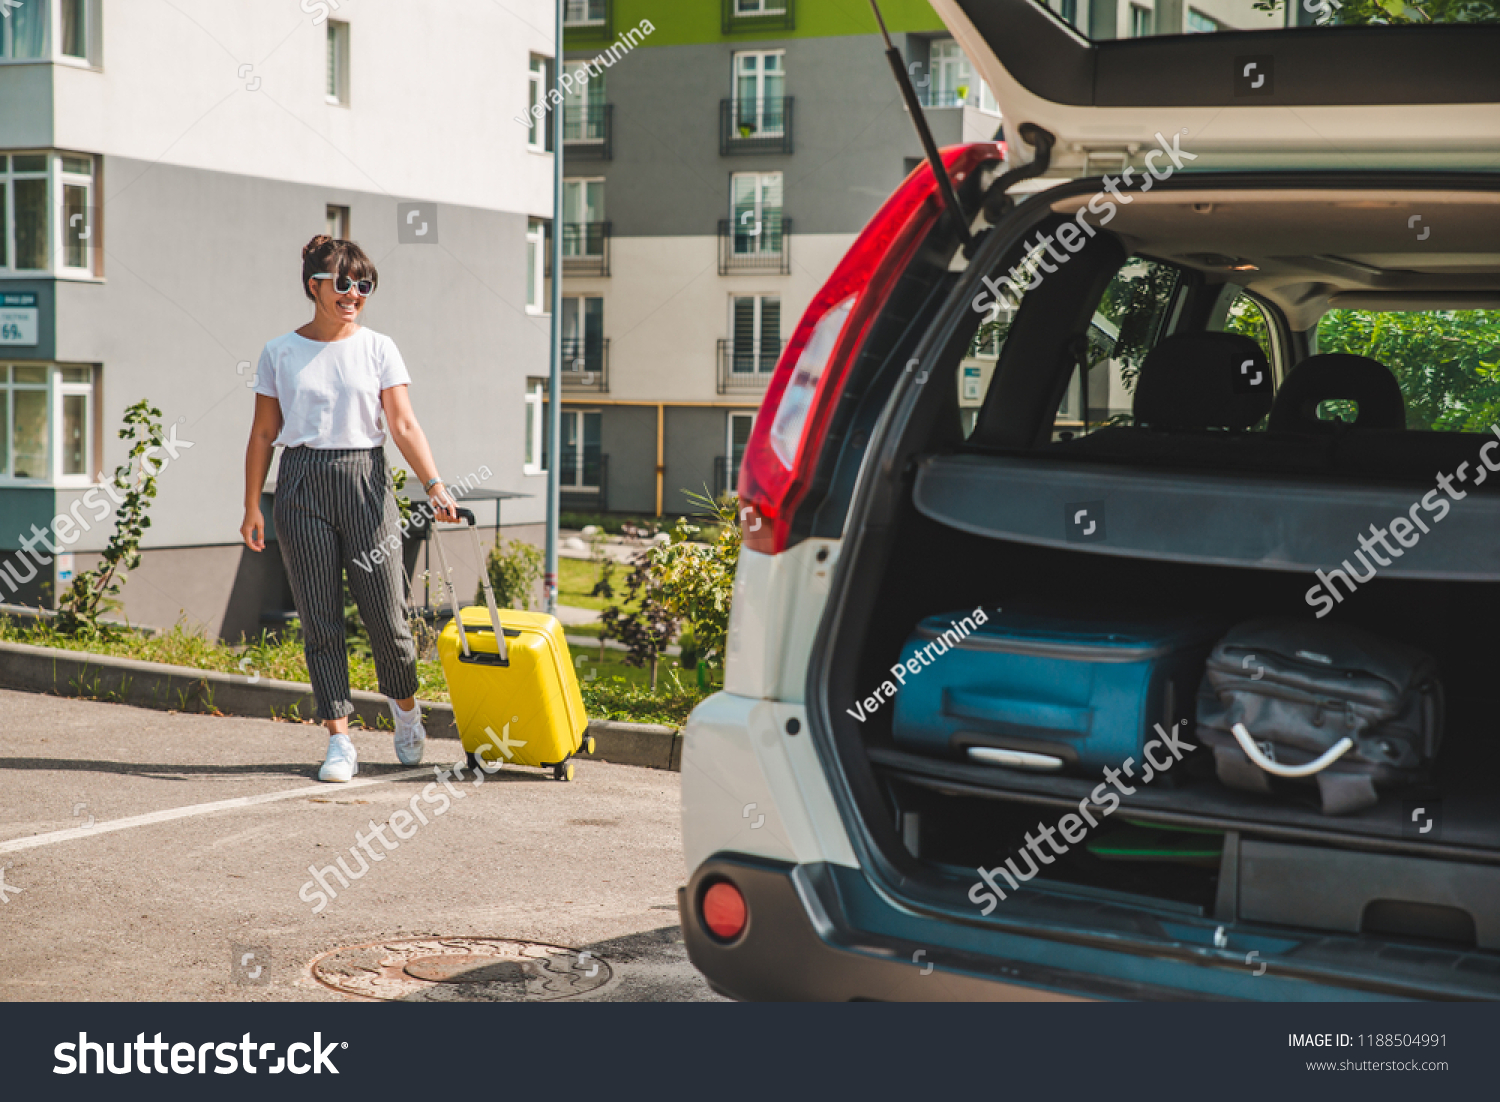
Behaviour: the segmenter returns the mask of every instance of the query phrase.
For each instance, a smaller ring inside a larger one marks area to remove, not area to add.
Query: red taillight
[[[847,370],[915,249],[942,211],[935,176],[925,163],[915,170],[876,214],[809,305],[782,354],[753,427],[742,462],[738,488],[742,510],[744,546],[760,552],[777,553],[788,545],[792,518],[811,481]],[[979,143],[945,149],[942,155],[951,177],[960,182],[979,164],[1004,158],[1003,143]]]
[[[704,923],[713,934],[722,939],[731,940],[739,936],[746,926],[748,913],[746,902],[738,889],[727,881],[721,881],[712,885],[703,896],[701,910]]]

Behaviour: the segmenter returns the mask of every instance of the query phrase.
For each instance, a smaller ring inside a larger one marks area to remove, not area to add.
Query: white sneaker
[[[355,748],[347,735],[332,735],[330,739],[327,754],[318,776],[320,781],[329,782],[349,782],[358,771],[358,760]]]
[[[397,757],[401,764],[410,766],[420,764],[423,758],[426,738],[425,729],[421,721],[420,703],[414,706],[411,720],[404,719],[400,710],[394,701],[389,701],[390,707],[395,723],[394,746]]]

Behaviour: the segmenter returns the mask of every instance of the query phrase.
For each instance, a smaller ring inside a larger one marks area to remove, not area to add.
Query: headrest
[[[1406,423],[1404,399],[1398,381],[1387,367],[1375,360],[1360,356],[1340,353],[1314,355],[1303,361],[1289,374],[1275,400],[1268,428],[1275,432],[1330,434],[1345,428],[1405,429]],[[1357,418],[1351,425],[1318,419],[1316,409],[1321,402],[1338,399],[1351,400],[1357,404]]]
[[[1247,429],[1261,420],[1271,408],[1274,387],[1267,356],[1251,338],[1230,332],[1179,333],[1163,340],[1150,351],[1140,369],[1133,404],[1135,423],[1161,429]]]

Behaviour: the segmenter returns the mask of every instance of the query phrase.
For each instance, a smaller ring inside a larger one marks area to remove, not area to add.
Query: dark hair
[[[354,242],[334,239],[326,235],[316,235],[303,247],[302,287],[309,300],[316,300],[307,284],[315,274],[328,273],[345,276],[355,280],[369,279],[378,286],[378,273],[374,264],[365,252]]]

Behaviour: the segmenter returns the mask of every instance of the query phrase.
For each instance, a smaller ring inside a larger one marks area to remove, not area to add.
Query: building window
[[[86,366],[0,365],[0,479],[60,484],[89,484],[94,471],[94,388],[92,368]]]
[[[726,445],[727,469],[726,486],[719,492],[734,492],[737,488],[739,471],[755,419],[754,412],[730,412],[727,417]]]
[[[774,370],[781,351],[780,320],[780,297],[776,295],[736,295],[731,298],[731,330],[732,356],[730,369],[733,374],[766,373]]]
[[[584,372],[599,371],[599,366],[596,362],[604,344],[604,327],[603,323],[604,301],[601,296],[565,295],[562,299],[562,370]]]
[[[1077,26],[1077,4],[1076,0],[1059,0],[1057,9],[1062,18],[1071,25]]]
[[[1153,13],[1151,9],[1137,4],[1130,4],[1130,37],[1147,37],[1153,34]]]
[[[588,76],[589,71],[587,62],[564,62],[564,73],[574,78],[570,89],[564,93],[564,142],[604,142],[605,76],[603,72],[596,76]]]
[[[526,311],[531,314],[545,314],[548,309],[548,297],[546,293],[546,221],[534,218],[529,220],[526,238]]]
[[[45,0],[33,0],[18,7],[5,9],[4,18],[0,18],[0,58],[12,60],[40,60],[50,58],[49,39],[49,11]]]
[[[569,28],[603,25],[607,17],[608,0],[564,0],[564,26]]]
[[[1219,31],[1220,25],[1216,20],[1190,7],[1188,11],[1186,29],[1188,33],[1211,33]]]
[[[563,236],[563,258],[602,258],[604,247],[603,225],[605,221],[604,202],[604,179],[572,179],[564,181]]]
[[[523,473],[530,475],[543,473],[546,468],[546,457],[543,445],[546,435],[544,420],[546,404],[546,384],[544,380],[532,378],[528,381],[525,396],[525,450],[523,464]]]
[[[0,154],[0,273],[53,272],[60,274],[94,274],[94,258],[99,250],[101,227],[96,225],[95,159],[89,155],[42,153]]]
[[[975,77],[969,61],[956,41],[950,38],[933,41],[929,48],[930,81],[919,93],[923,107],[976,107],[990,114],[999,115],[998,103],[985,83]]]
[[[327,77],[326,98],[329,103],[347,106],[349,102],[350,34],[350,25],[346,22],[330,20],[327,25]]]
[[[350,211],[348,206],[326,205],[325,234],[336,240],[350,240]]]
[[[733,253],[738,256],[766,253],[776,254],[782,251],[783,229],[783,178],[781,173],[737,173],[732,176],[731,226],[733,237]]]
[[[537,151],[545,151],[548,128],[544,110],[540,119],[536,117],[535,108],[546,103],[547,85],[546,77],[547,59],[532,54],[528,76],[528,95],[527,108],[529,121],[528,140],[528,148]]]
[[[562,487],[571,491],[597,491],[601,485],[601,413],[597,411],[575,410],[564,409],[561,413],[561,432],[562,440],[559,482]]]
[[[784,51],[754,51],[735,54],[733,59],[734,95],[734,117],[737,130],[742,137],[775,136],[784,132],[785,60]]]
[[[748,17],[785,14],[786,10],[785,0],[735,0],[734,14],[738,17]]]

